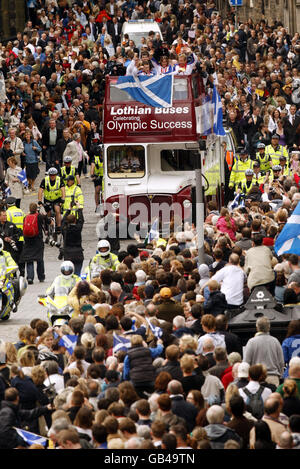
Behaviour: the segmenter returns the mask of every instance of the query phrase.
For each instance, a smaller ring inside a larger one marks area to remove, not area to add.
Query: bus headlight
[[[183,202],[183,207],[185,208],[189,208],[191,205],[191,201],[187,199],[186,198]]]
[[[112,203],[112,208],[115,210],[119,209],[120,204],[118,204],[120,203],[116,201]]]

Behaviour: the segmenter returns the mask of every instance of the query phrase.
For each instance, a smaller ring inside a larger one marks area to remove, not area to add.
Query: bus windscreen
[[[145,148],[141,145],[133,145],[127,146],[121,145],[123,146],[109,146],[107,150],[107,165],[108,177],[113,179],[136,178],[141,178],[145,176]]]

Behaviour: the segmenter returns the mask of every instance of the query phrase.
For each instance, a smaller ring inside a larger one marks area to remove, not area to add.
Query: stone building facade
[[[250,17],[255,23],[264,18],[269,24],[273,24],[274,21],[281,21],[291,35],[295,34],[296,32],[300,32],[300,0],[243,0],[243,6],[237,7],[237,15],[239,21],[247,21]],[[229,0],[217,0],[216,5],[219,11],[221,11],[223,15],[230,10]]]

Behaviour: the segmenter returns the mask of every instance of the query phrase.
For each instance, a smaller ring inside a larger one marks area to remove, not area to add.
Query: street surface
[[[36,264],[35,267],[35,277],[33,285],[29,285],[25,294],[21,300],[17,313],[12,313],[8,321],[0,321],[0,338],[6,341],[12,342],[16,341],[19,328],[23,325],[29,324],[31,320],[37,317],[47,321],[47,309],[40,305],[37,300],[38,295],[45,293],[47,288],[50,286],[53,280],[60,272],[60,268],[61,262],[58,258],[59,251],[57,247],[52,247],[45,245],[44,257],[46,278],[45,283],[40,283],[36,275]],[[96,226],[99,219],[99,215],[95,214],[94,191],[94,186],[91,178],[81,178],[81,185],[84,196],[84,217],[85,221],[82,234],[85,259],[83,269],[88,263],[91,257],[95,254],[97,242]],[[27,214],[30,202],[37,202],[37,194],[24,196],[21,203],[22,210]],[[40,169],[41,171],[37,183],[44,177],[45,164],[41,162]],[[38,188],[39,182],[36,186]]]

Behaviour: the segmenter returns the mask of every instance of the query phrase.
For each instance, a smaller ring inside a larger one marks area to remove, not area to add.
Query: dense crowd
[[[280,21],[270,24],[264,19],[255,25],[251,19],[235,28],[233,12],[222,18],[213,2],[191,1],[104,1],[27,0],[28,19],[24,31],[1,47],[0,59],[5,85],[1,87],[0,121],[0,175],[3,195],[8,188],[12,196],[0,211],[1,254],[8,251],[23,275],[27,272],[28,283],[33,283],[35,261],[39,280],[44,281],[47,268],[43,260],[44,232],[49,230],[49,218],[37,210],[43,201],[60,200],[64,212],[56,211],[56,234],[63,234],[64,246],[60,256],[66,263],[59,281],[71,281],[68,302],[75,312],[67,325],[50,327],[48,322],[37,318],[20,328],[18,340],[13,344],[2,337],[0,345],[0,448],[44,448],[40,441],[30,445],[16,429],[23,429],[46,438],[46,448],[81,449],[249,449],[300,449],[300,320],[292,320],[287,327],[285,340],[279,341],[272,333],[272,321],[263,316],[258,319],[253,336],[244,343],[239,335],[229,331],[226,312],[243,308],[255,286],[265,286],[281,308],[299,304],[300,286],[299,256],[295,254],[276,256],[274,242],[300,200],[299,189],[300,117],[297,91],[300,87],[300,33],[291,36]],[[232,129],[238,150],[236,162],[228,162],[227,203],[237,195],[242,197],[235,208],[231,203],[220,209],[212,200],[206,204],[204,264],[199,262],[196,229],[190,227],[149,243],[133,242],[125,249],[101,239],[94,263],[103,266],[98,276],[80,279],[84,259],[81,236],[84,208],[80,177],[93,175],[96,208],[102,185],[98,157],[102,128],[102,112],[106,75],[125,75],[129,66],[136,66],[140,74],[163,73],[201,73],[206,89],[216,84],[222,100],[224,124]],[[36,195],[35,180],[45,168],[47,172],[40,185],[36,202],[30,205],[30,215],[37,215],[38,225],[34,240],[22,235],[22,222],[14,223],[15,212],[9,217],[10,208],[17,210],[26,194]],[[152,19],[160,25],[163,41],[151,33],[138,49],[130,37],[120,40],[122,24],[130,19]],[[48,185],[59,173],[62,179],[52,198]],[[25,167],[28,181],[27,188],[17,176]],[[66,337],[76,339],[71,348],[60,340]],[[47,293],[55,295],[55,281]]]

